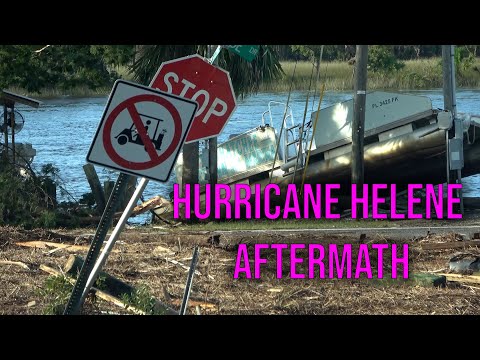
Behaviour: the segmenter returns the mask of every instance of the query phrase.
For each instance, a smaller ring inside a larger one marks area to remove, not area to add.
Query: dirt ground
[[[135,287],[146,285],[157,299],[175,309],[179,309],[188,272],[178,263],[189,266],[195,244],[200,245],[200,255],[197,270],[201,273],[194,278],[188,314],[431,314],[480,314],[480,284],[464,284],[449,281],[445,287],[424,287],[402,281],[327,279],[317,279],[293,280],[288,278],[276,279],[272,260],[267,263],[260,280],[232,279],[238,243],[273,242],[286,243],[300,242],[325,244],[332,243],[400,243],[407,242],[410,246],[410,273],[427,272],[448,272],[448,260],[460,249],[422,249],[423,244],[463,241],[458,235],[428,235],[422,238],[393,240],[380,236],[368,236],[364,238],[318,234],[258,234],[250,236],[226,234],[212,237],[208,232],[187,233],[176,231],[166,234],[150,227],[124,231],[111,254],[104,270],[113,276]],[[41,263],[61,271],[71,252],[85,257],[94,230],[57,231],[35,230],[28,231],[9,227],[0,227],[0,314],[43,314],[51,300],[42,294],[46,280],[50,275],[40,269]],[[127,310],[100,299],[94,301],[90,298],[84,308],[84,314],[130,314]],[[23,247],[19,243],[37,240],[81,246],[67,249]],[[470,247],[463,250],[480,256],[479,247]],[[284,269],[287,265],[288,257],[284,256]],[[271,251],[268,255],[269,260],[275,257]],[[9,263],[5,261],[20,262],[25,265]]]

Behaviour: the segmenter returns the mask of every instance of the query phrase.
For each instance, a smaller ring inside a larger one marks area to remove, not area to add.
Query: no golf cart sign
[[[163,182],[167,181],[174,166],[178,154],[182,147],[198,106],[196,102],[147,87],[122,80],[118,80],[114,85],[98,128],[87,156],[87,161],[102,166],[133,175]]]

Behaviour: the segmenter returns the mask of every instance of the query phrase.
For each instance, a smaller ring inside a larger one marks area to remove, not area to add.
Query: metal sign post
[[[195,269],[198,261],[199,251],[198,246],[195,246],[187,279],[186,285],[182,302],[181,307],[179,313],[179,315],[185,315],[191,290],[193,279],[195,273]]]
[[[196,102],[133,83],[120,80],[115,83],[87,157],[87,161],[103,166],[121,171],[106,207],[64,313],[65,315],[78,313],[88,293],[125,224],[148,182],[147,178],[163,182],[168,181],[178,155],[193,121],[198,106]],[[114,230],[98,262],[96,261],[119,202],[119,198],[131,176],[124,173],[143,177]]]

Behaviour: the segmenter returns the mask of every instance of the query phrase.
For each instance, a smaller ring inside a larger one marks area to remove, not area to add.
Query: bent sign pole
[[[67,305],[64,314],[76,314],[80,309],[88,293],[133,209],[150,179],[164,182],[168,180],[179,152],[190,128],[198,106],[196,102],[136,84],[120,80],[115,83],[87,157],[88,162],[121,171],[120,175],[104,212],[98,228]],[[140,183],[110,237],[106,247],[97,262],[95,263],[117,206],[120,193],[130,178],[127,174],[142,176]]]

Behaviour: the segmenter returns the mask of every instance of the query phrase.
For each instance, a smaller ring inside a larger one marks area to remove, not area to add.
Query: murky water
[[[66,97],[44,101],[43,105],[37,109],[31,109],[24,107],[18,107],[25,118],[25,127],[17,136],[16,141],[31,143],[38,152],[33,164],[36,169],[40,169],[42,164],[52,163],[60,169],[60,175],[68,192],[78,199],[85,193],[90,191],[82,166],[86,163],[85,158],[106,103],[107,97],[97,98],[70,98]],[[268,101],[287,102],[288,93],[260,93],[239,101],[235,112],[219,138],[219,142],[223,142],[232,134],[237,134],[253,128],[260,124],[263,112],[267,110]],[[457,90],[457,106],[459,112],[480,114],[480,90]],[[295,121],[301,122],[305,108],[306,92],[293,92],[291,96],[290,103],[292,107]],[[174,173],[167,184],[150,182],[143,195],[148,198],[159,194],[167,198],[174,182]],[[326,92],[323,99],[322,108],[352,98],[352,92]],[[427,91],[405,91],[404,93],[431,97],[434,108],[443,108],[443,96],[440,89]],[[464,179],[465,194],[471,196],[479,196],[480,174]],[[101,181],[109,179],[114,180],[118,177],[118,173],[100,167],[96,167]],[[309,102],[307,120],[311,111],[317,108],[317,102],[312,107],[312,101]]]

